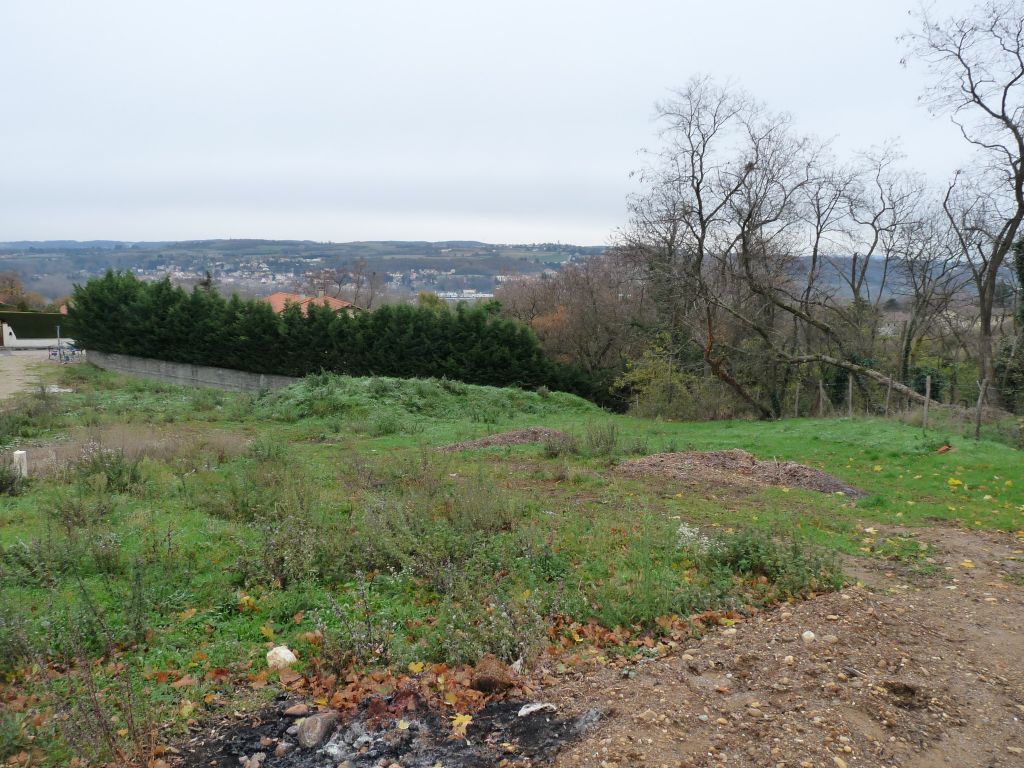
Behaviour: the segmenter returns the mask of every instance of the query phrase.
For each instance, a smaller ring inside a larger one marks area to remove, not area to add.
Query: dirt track
[[[30,388],[37,383],[39,377],[36,368],[39,364],[47,360],[47,350],[13,351],[0,351],[0,400],[4,400],[13,394]]]
[[[936,573],[927,576],[850,562],[846,571],[865,584],[792,606],[710,634],[680,654],[639,664],[631,680],[616,668],[583,672],[544,693],[566,713],[601,705],[610,714],[604,726],[565,750],[554,764],[560,768],[648,766],[724,766],[830,768],[897,765],[903,768],[1024,766],[1024,588],[1017,585],[1024,570],[1024,541],[1008,535],[963,532],[950,529],[915,530],[916,538],[936,547]],[[814,641],[803,641],[804,631],[814,632]]]

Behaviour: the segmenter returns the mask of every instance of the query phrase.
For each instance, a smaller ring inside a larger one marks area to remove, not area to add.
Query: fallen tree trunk
[[[912,388],[876,370],[842,359],[823,354],[809,354],[794,357],[786,355],[784,359],[789,363],[796,364],[817,362],[832,365],[871,379],[892,389],[922,404],[929,399]],[[932,399],[931,403],[944,406],[941,402]]]

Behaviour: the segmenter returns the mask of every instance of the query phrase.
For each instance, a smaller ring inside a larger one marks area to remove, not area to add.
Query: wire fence
[[[839,418],[878,417],[891,418],[907,424],[969,438],[994,440],[1024,449],[1024,414],[1016,414],[996,403],[1006,401],[1018,401],[1018,392],[1011,388],[997,388],[984,381],[959,389],[957,398],[953,400],[948,392],[945,401],[933,397],[922,400],[896,390],[891,386],[862,377],[850,376],[843,396],[835,397],[834,387],[829,387],[823,380],[801,379],[795,387],[792,411],[784,416],[801,417]],[[922,395],[930,394],[930,377],[928,377]]]

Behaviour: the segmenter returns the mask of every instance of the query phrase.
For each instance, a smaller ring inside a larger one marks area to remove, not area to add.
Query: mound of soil
[[[443,452],[453,452],[478,449],[499,446],[506,446],[519,445],[543,442],[548,439],[559,439],[567,436],[561,431],[540,427],[531,427],[529,428],[521,429],[487,436],[479,439],[448,445],[439,449]]]
[[[631,476],[659,476],[682,481],[703,484],[775,486],[812,490],[827,493],[842,493],[854,498],[866,496],[864,492],[849,485],[834,476],[820,470],[793,462],[772,460],[762,461],[745,451],[734,449],[726,451],[661,453],[625,462],[618,467],[618,471]]]

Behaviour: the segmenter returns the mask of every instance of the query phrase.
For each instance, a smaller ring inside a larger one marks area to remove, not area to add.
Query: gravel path
[[[0,350],[0,402],[12,395],[30,388],[39,382],[39,365],[46,361],[48,354],[47,350],[11,351]]]

